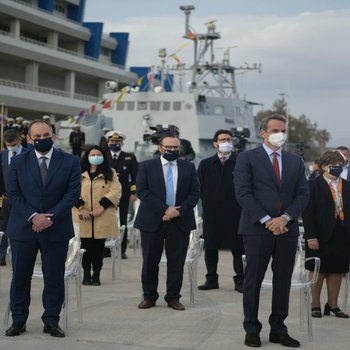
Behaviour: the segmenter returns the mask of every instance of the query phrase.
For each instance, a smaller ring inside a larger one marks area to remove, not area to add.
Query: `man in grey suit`
[[[300,343],[288,335],[288,331],[284,321],[288,315],[290,286],[299,232],[298,223],[298,217],[307,204],[309,196],[304,164],[301,157],[281,150],[286,139],[287,121],[283,116],[276,114],[261,120],[260,134],[263,139],[263,145],[255,149],[240,153],[237,159],[234,174],[236,197],[242,208],[239,229],[239,234],[243,235],[243,239],[247,262],[245,270],[245,280],[243,297],[244,319],[244,328],[246,332],[245,345],[255,347],[261,346],[260,333],[262,326],[258,319],[259,296],[262,282],[270,260],[272,257],[273,279],[272,310],[269,319],[270,329],[269,341],[291,347],[299,347]]]

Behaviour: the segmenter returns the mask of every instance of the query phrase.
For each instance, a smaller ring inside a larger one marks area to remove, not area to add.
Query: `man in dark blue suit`
[[[194,165],[186,160],[178,159],[179,155],[180,142],[178,137],[169,135],[160,140],[159,149],[161,157],[141,162],[136,181],[137,195],[141,202],[135,221],[134,226],[141,230],[141,236],[143,256],[142,283],[144,300],[137,306],[141,309],[147,309],[154,306],[159,296],[157,292],[159,265],[164,245],[167,258],[167,291],[164,299],[172,309],[180,311],[185,309],[184,305],[179,301],[183,278],[183,271],[189,240],[190,231],[196,228],[196,224],[193,209],[199,200],[199,185]]]
[[[280,115],[273,115],[262,120],[260,129],[260,133],[264,141],[262,146],[239,154],[236,163],[234,175],[236,198],[242,208],[239,229],[239,234],[243,235],[243,239],[247,262],[245,272],[244,292],[243,297],[245,340],[247,346],[260,347],[261,343],[259,334],[263,326],[258,319],[258,309],[261,284],[270,260],[272,257],[273,279],[272,312],[269,318],[270,329],[269,341],[291,347],[299,347],[300,343],[289,336],[284,321],[288,315],[290,286],[299,232],[298,223],[298,217],[307,204],[309,197],[309,192],[302,157],[280,150],[286,139],[287,123],[286,119]]]
[[[6,231],[7,224],[10,213],[11,207],[7,200],[6,189],[6,177],[9,166],[13,157],[17,156],[29,150],[21,145],[21,137],[19,131],[15,129],[9,129],[4,132],[4,142],[6,146],[6,149],[0,152],[0,162],[1,166],[0,171],[0,184],[1,208],[3,219],[1,227],[1,231]],[[8,244],[8,239],[6,233],[2,238],[0,246],[0,256],[1,260],[0,265],[6,265],[6,255]]]
[[[41,120],[32,122],[29,128],[29,138],[35,149],[15,158],[11,162],[8,172],[7,181],[7,194],[12,208],[7,228],[7,233],[10,240],[12,255],[13,276],[10,291],[10,305],[13,323],[6,332],[6,336],[17,336],[26,330],[26,322],[29,314],[31,279],[37,254],[40,249],[44,282],[43,301],[44,311],[42,318],[44,325],[43,331],[55,337],[65,337],[64,333],[59,326],[59,316],[64,300],[64,283],[65,263],[69,241],[74,235],[71,213],[71,209],[80,197],[81,185],[81,174],[78,158],[53,148],[53,134],[51,125]]]

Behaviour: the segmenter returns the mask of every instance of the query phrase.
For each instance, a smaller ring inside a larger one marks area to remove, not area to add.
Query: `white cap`
[[[120,131],[116,130],[114,130],[109,132],[104,136],[108,139],[106,140],[111,140],[124,141],[126,139],[126,135]]]

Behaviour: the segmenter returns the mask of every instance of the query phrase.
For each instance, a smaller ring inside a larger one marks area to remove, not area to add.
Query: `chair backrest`
[[[111,248],[117,245],[117,244],[122,242],[123,240],[125,229],[125,225],[122,225],[119,230],[120,231],[120,235],[117,237],[110,237],[106,238],[105,243],[105,247],[110,248]]]

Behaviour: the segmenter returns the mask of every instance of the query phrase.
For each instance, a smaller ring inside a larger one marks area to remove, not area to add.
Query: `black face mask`
[[[52,147],[53,146],[53,142],[51,137],[43,139],[34,139],[34,145],[33,145],[36,151],[44,153],[49,151]]]
[[[343,170],[343,167],[340,165],[337,165],[333,166],[329,166],[329,174],[337,178],[339,177]]]
[[[163,155],[164,158],[168,161],[174,161],[178,159],[179,157],[179,150],[166,150]]]
[[[109,147],[111,150],[111,151],[115,152],[119,152],[121,149],[121,144],[110,144]]]

